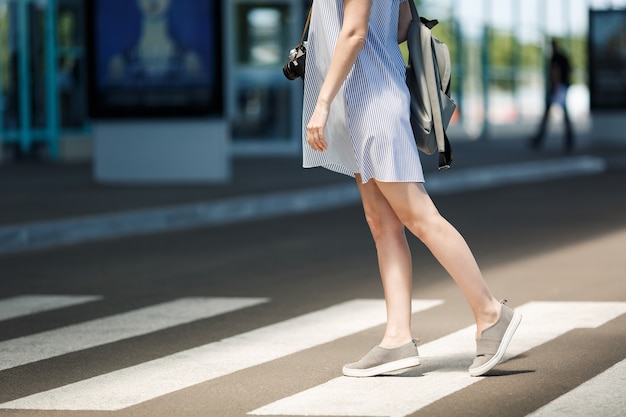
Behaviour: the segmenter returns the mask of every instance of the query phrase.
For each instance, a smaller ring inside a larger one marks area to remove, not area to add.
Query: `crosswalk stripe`
[[[294,416],[305,415],[328,416],[344,415],[401,417],[412,414],[427,405],[483,379],[469,376],[467,369],[474,354],[473,340],[475,327],[471,326],[419,347],[422,366],[399,377],[393,378],[355,378],[341,377],[252,411],[248,414],[261,415],[287,415]],[[626,313],[626,302],[603,303],[583,302],[531,302],[517,309],[523,316],[523,320],[509,348],[505,360],[546,342],[576,328],[593,328]]]
[[[216,298],[185,298],[103,318],[40,333],[0,342],[0,370],[7,369],[45,359],[149,333],[244,308],[267,302],[267,298]]]
[[[605,417],[623,417],[626,411],[626,359],[625,359],[564,395],[547,404],[527,417],[587,417],[593,415]]]
[[[492,187],[510,184],[520,184],[577,176],[598,174],[607,170],[607,164],[605,160],[596,156],[582,155],[578,156],[551,160],[529,161],[469,168],[456,172],[451,176],[431,175],[426,178],[427,189],[432,193],[450,194],[458,192]]]
[[[0,300],[0,321],[11,319],[24,316],[85,303],[95,301],[102,298],[98,296],[57,295],[22,295]]]
[[[163,395],[250,367],[283,357],[369,328],[384,323],[386,319],[384,300],[353,300],[225,339],[148,362],[26,397],[2,404],[0,408],[13,409],[74,410],[117,410],[135,405]],[[413,300],[413,312],[423,311],[441,304],[442,300]]]

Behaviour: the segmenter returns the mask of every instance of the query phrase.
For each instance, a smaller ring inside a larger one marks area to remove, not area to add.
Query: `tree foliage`
[[[520,42],[513,31],[497,30],[493,28],[486,27],[487,37],[481,40],[485,42],[488,38],[489,48],[487,55],[491,82],[498,87],[506,89],[512,88],[514,76],[520,71],[545,74],[547,62],[550,52],[548,37],[544,42]],[[433,35],[446,43],[450,51],[451,59],[454,66],[466,66],[469,60],[468,54],[481,54],[482,45],[480,40],[471,41],[464,37],[457,22],[452,18],[441,20],[433,30]],[[573,83],[586,83],[587,49],[587,40],[584,34],[572,37],[558,39],[560,45],[570,58],[574,70],[573,77]],[[400,46],[406,62],[408,55],[408,51],[405,43]],[[415,1],[419,8],[420,0]]]

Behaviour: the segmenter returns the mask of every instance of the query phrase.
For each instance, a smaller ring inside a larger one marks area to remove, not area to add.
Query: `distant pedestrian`
[[[551,109],[553,105],[557,105],[561,107],[563,111],[565,126],[564,148],[568,152],[572,151],[574,147],[574,139],[573,130],[567,107],[567,93],[570,85],[572,68],[569,59],[561,50],[556,40],[554,38],[551,42],[552,54],[549,67],[549,78],[545,109],[543,117],[538,131],[535,136],[531,138],[530,145],[533,149],[538,149],[542,146],[546,132],[547,124]]]
[[[405,227],[424,243],[454,279],[465,296],[473,312],[477,327],[476,339],[477,353],[468,373],[473,376],[485,374],[499,363],[521,319],[519,314],[492,295],[470,250],[462,236],[438,211],[423,185],[424,177],[410,122],[410,94],[405,81],[406,69],[398,44],[406,40],[411,17],[410,5],[402,0],[314,0],[308,40],[303,115],[304,167],[320,166],[355,177],[361,196],[366,219],[375,243],[387,310],[387,325],[382,341],[357,362],[345,365],[342,370],[345,376],[366,377],[394,372],[419,365],[416,341],[411,335],[412,261],[405,233]]]

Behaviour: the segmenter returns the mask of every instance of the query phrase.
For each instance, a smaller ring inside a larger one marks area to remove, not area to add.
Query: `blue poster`
[[[219,0],[94,0],[90,12],[92,20],[92,43],[91,48],[92,90],[91,105],[95,117],[102,116],[156,115],[161,116],[195,115],[201,113],[213,113],[221,111],[221,38]]]

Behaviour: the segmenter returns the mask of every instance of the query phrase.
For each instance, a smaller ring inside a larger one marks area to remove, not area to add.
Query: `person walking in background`
[[[424,177],[410,122],[410,94],[405,82],[406,68],[398,44],[406,40],[411,14],[409,6],[401,0],[314,0],[308,39],[303,112],[303,167],[321,167],[355,177],[362,201],[364,212],[376,247],[387,312],[387,323],[382,341],[357,362],[346,365],[342,369],[345,376],[366,377],[394,372],[419,365],[417,343],[411,332],[412,261],[405,233],[405,227],[423,242],[458,284],[473,312],[477,328],[477,353],[469,371],[472,376],[483,375],[500,362],[511,339],[521,320],[521,315],[492,295],[465,240],[453,226],[441,216],[423,186]]]
[[[567,93],[570,85],[571,69],[571,65],[569,59],[560,49],[555,38],[551,42],[552,55],[550,61],[548,74],[549,76],[545,110],[539,129],[535,136],[531,138],[530,145],[532,149],[538,149],[542,146],[546,132],[547,124],[551,109],[553,105],[560,105],[563,111],[565,126],[565,138],[564,147],[567,152],[571,152],[574,147],[574,141],[573,130],[567,107]]]

